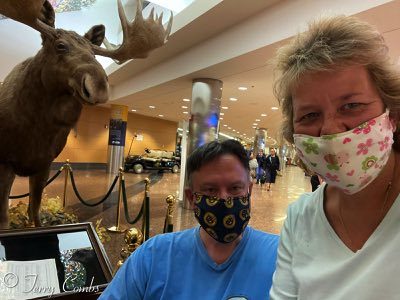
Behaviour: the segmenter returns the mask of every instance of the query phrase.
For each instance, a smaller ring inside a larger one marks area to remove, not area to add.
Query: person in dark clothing
[[[263,150],[261,149],[259,149],[259,151],[256,157],[258,165],[257,171],[256,174],[256,184],[260,184],[261,183],[261,179],[265,172],[266,157]]]
[[[315,175],[311,175],[310,182],[311,182],[312,192],[313,192],[320,186],[321,182],[321,180],[318,175],[314,174]]]
[[[265,162],[266,170],[266,175],[267,190],[269,191],[271,187],[271,183],[275,183],[275,181],[277,173],[280,169],[280,163],[279,158],[276,154],[276,153],[275,149],[271,148],[270,153],[266,159],[266,164]]]

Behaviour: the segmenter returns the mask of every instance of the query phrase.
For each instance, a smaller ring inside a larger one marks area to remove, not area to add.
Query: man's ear
[[[251,181],[250,180],[249,189],[249,193],[251,196],[252,192],[253,182]]]
[[[190,206],[190,209],[193,209],[194,207],[194,199],[193,201],[194,195],[191,189],[189,188],[185,188],[185,194],[186,198],[189,202]]]

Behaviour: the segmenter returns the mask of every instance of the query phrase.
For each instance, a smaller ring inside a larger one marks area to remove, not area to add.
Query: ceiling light
[[[278,110],[280,108],[276,107],[271,107],[271,110]]]
[[[154,109],[155,109],[155,106],[151,105],[150,104],[149,108]]]
[[[221,117],[218,119],[223,120],[223,118]]]
[[[260,119],[255,119],[256,122],[260,122]]]
[[[185,106],[181,106],[182,108],[187,109],[189,107]]]
[[[184,111],[183,114],[188,114],[188,112],[186,111]]]
[[[186,98],[184,98],[183,101],[186,102],[190,102],[190,99]]]
[[[222,125],[225,127],[227,127],[227,124]]]
[[[228,127],[228,129],[233,129],[230,127]]]
[[[257,126],[258,124],[259,123],[254,123],[251,125]]]
[[[138,111],[135,109],[130,110],[133,112],[134,112]]]
[[[236,132],[236,130],[234,129],[231,131]]]
[[[157,115],[160,117],[164,117],[165,116],[161,114]]]
[[[238,89],[243,91],[247,90],[247,87],[241,86],[239,87],[238,88]]]
[[[256,129],[256,126],[251,127],[254,129]]]
[[[263,114],[262,112],[261,117],[266,117],[268,115],[264,113]]]
[[[224,116],[224,113],[220,113],[220,115]]]
[[[232,97],[230,97],[229,100],[232,101],[237,101],[239,99]]]
[[[229,108],[226,106],[222,106],[221,108],[226,110],[227,109]]]
[[[246,135],[246,133],[242,134],[245,135]]]

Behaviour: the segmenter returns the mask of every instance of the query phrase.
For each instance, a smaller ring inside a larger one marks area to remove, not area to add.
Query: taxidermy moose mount
[[[167,41],[172,25],[172,12],[166,30],[162,24],[162,14],[157,18],[152,11],[146,20],[142,15],[142,0],[138,0],[136,16],[133,22],[128,22],[120,0],[118,0],[118,11],[123,33],[123,43],[119,46],[110,45],[105,39],[105,27],[101,25],[93,26],[83,37],[74,32],[54,28],[55,14],[52,5],[46,0],[0,0],[0,14],[27,25],[39,31],[42,37],[42,47],[36,55],[17,65],[5,79],[0,88],[0,165],[0,229],[8,228],[9,195],[15,176],[29,176],[29,203],[28,212],[29,220],[37,226],[41,225],[39,214],[42,193],[47,181],[51,164],[65,146],[69,132],[77,122],[84,104],[94,105],[108,101],[108,85],[107,76],[103,68],[95,59],[95,55],[107,56],[121,62],[134,58],[146,58],[150,51],[161,46]],[[107,49],[100,47],[104,40]]]

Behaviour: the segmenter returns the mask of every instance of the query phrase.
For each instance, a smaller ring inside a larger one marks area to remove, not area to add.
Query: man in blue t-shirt
[[[201,226],[183,231],[159,235],[148,240],[133,253],[123,265],[102,295],[100,299],[216,299],[268,299],[277,256],[278,236],[262,232],[247,226],[250,218],[250,198],[252,183],[249,174],[249,161],[244,148],[238,141],[228,140],[222,142],[214,141],[197,148],[189,157],[187,163],[188,187],[185,193],[193,208],[195,217]]]

